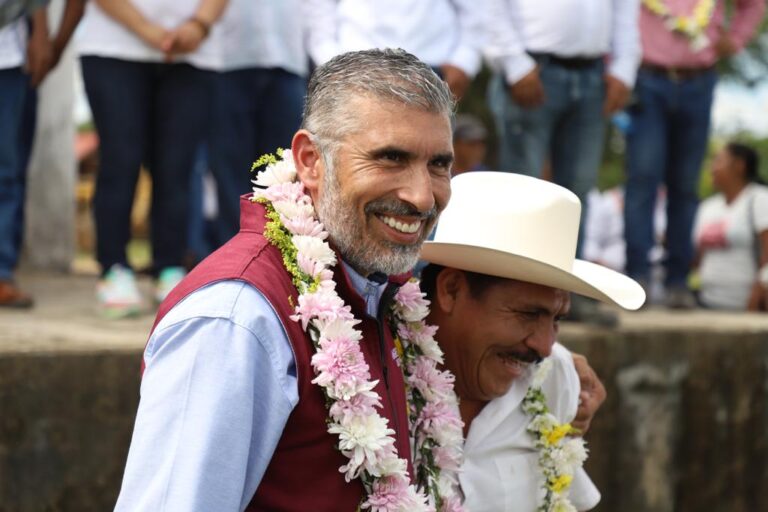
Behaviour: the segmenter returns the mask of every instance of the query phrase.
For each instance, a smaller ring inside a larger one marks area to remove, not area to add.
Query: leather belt
[[[652,64],[643,63],[640,68],[642,70],[657,75],[664,76],[670,80],[677,82],[685,80],[689,80],[708,73],[712,71],[714,67],[684,68],[668,67]]]
[[[604,60],[602,56],[592,57],[564,57],[549,53],[529,52],[527,53],[536,60],[552,63],[568,69],[583,69],[591,67]]]

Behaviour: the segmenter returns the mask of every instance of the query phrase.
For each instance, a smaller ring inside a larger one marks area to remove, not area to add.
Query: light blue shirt
[[[285,331],[274,309],[257,289],[241,281],[224,281],[209,285],[195,292],[174,307],[157,326],[144,353],[146,368],[141,385],[141,398],[116,511],[146,512],[210,511],[223,512],[244,510],[252,498],[264,474],[290,414],[299,399],[294,355]],[[365,300],[368,314],[374,317],[386,285],[367,280],[345,265],[354,287]]]

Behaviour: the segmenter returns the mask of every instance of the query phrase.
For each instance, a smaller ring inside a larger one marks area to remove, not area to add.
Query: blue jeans
[[[221,245],[238,232],[239,224],[239,196],[251,191],[253,176],[250,171],[253,162],[263,154],[275,152],[278,147],[290,148],[292,137],[300,125],[307,79],[278,68],[249,68],[221,73],[216,78],[209,145],[210,164],[217,186],[219,214],[216,245]]]
[[[145,163],[152,176],[152,197],[150,221],[154,270],[181,265],[187,246],[187,234],[190,178],[197,148],[203,138],[208,121],[213,73],[185,64],[169,64],[138,62],[84,55],[81,60],[86,91],[100,139],[100,163],[93,205],[97,239],[97,258],[104,272],[115,263],[127,265],[126,246],[130,238],[130,217],[140,166]]]
[[[627,178],[625,201],[625,236],[627,244],[627,273],[635,279],[650,280],[650,268],[648,255],[654,243],[653,213],[659,185],[665,183],[667,188],[666,283],[668,287],[685,286],[693,255],[692,226],[698,203],[698,186],[701,168],[709,136],[710,113],[717,76],[714,70],[684,81],[673,81],[665,76],[640,69],[635,89],[636,101],[629,109],[631,124],[628,135],[626,160]]]
[[[20,67],[0,69],[0,280],[10,280],[17,264],[21,245],[25,191],[26,164],[29,156],[25,148],[25,135],[23,126],[28,79]]]
[[[540,76],[545,92],[545,104],[528,110],[519,106],[511,99],[508,86],[503,76],[498,74],[491,79],[488,92],[489,106],[495,119],[499,145],[499,169],[540,178],[546,158],[550,159],[554,182],[574,192],[582,203],[581,224],[583,228],[586,216],[587,196],[590,189],[594,187],[602,157],[606,122],[602,114],[605,92],[603,63],[599,60],[593,65],[578,69],[570,69],[552,62],[546,57],[539,57]],[[578,246],[580,251],[584,229],[580,229]]]

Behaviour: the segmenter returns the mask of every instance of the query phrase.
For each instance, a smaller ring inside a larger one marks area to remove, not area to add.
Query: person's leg
[[[654,212],[658,188],[664,176],[664,170],[667,160],[669,126],[667,121],[668,97],[671,92],[670,85],[666,79],[641,71],[638,76],[635,88],[636,101],[629,109],[631,124],[627,137],[626,166],[627,180],[625,188],[624,224],[627,247],[627,264],[626,269],[629,276],[646,284],[650,283],[650,272],[649,253],[654,244]]]
[[[97,258],[102,267],[102,272],[107,272],[115,263],[127,267],[126,247],[130,238],[130,218],[140,167],[145,153],[149,131],[150,93],[151,87],[150,64],[90,56],[81,58],[85,87],[99,139],[100,161],[93,203],[97,243]]]
[[[187,233],[190,178],[197,150],[204,137],[208,121],[213,73],[184,64],[161,65],[154,65],[153,118],[153,132],[154,142],[151,151],[150,163],[153,187],[151,218],[151,235],[154,269],[159,272],[166,268],[182,266],[184,255],[187,248]]]
[[[261,108],[257,111],[255,121],[256,131],[253,143],[256,157],[266,153],[274,152],[278,148],[290,148],[293,135],[301,125],[304,96],[306,92],[307,82],[305,78],[278,68],[266,69],[268,79],[264,94],[261,98]]]
[[[568,106],[558,121],[554,130],[551,150],[553,181],[575,193],[580,199],[582,207],[577,253],[580,258],[588,203],[587,198],[589,193],[596,185],[598,171],[602,159],[605,129],[605,119],[602,113],[605,90],[603,76],[603,66],[597,64],[592,68],[570,71],[571,81],[567,91],[568,97]]]
[[[26,77],[26,92],[24,97],[19,134],[19,172],[21,192],[20,193],[21,201],[18,203],[15,215],[16,220],[15,225],[14,240],[17,252],[21,251],[23,238],[25,221],[24,217],[27,179],[28,173],[28,167],[33,147],[37,116],[37,110],[38,98],[37,89],[31,86],[28,75]]]
[[[20,68],[0,69],[0,136],[0,281],[11,281],[19,256],[15,223],[18,210],[23,207],[23,192],[22,179],[20,175],[21,161],[19,138],[23,103],[26,90],[26,78]]]
[[[546,101],[544,105],[531,109],[522,108],[513,101],[510,95],[508,86],[501,75],[495,75],[490,81],[488,91],[488,105],[494,117],[499,149],[498,170],[523,174],[540,178],[543,166],[549,155],[551,134],[559,105],[559,88],[554,80],[545,85]]]
[[[698,188],[702,164],[709,138],[710,114],[716,77],[715,71],[684,82],[679,85],[674,114],[670,123],[668,162],[666,168],[667,198],[667,272],[665,280],[667,288],[685,288],[693,256],[692,235],[693,223],[698,203]]]
[[[218,203],[218,218],[216,222],[216,242],[221,245],[237,233],[239,226],[239,197],[251,190],[251,166],[257,156],[253,141],[257,137],[255,121],[262,103],[272,101],[264,95],[267,82],[264,70],[253,68],[220,73],[216,78],[213,90],[210,138],[210,165],[216,182]],[[272,147],[269,152],[275,151]]]

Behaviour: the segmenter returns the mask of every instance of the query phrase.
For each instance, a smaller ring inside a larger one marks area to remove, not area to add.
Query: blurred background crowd
[[[78,221],[80,251],[95,257],[100,278],[95,292],[100,311],[112,318],[147,312],[147,304],[159,303],[192,266],[229,239],[238,229],[240,196],[251,189],[251,163],[263,154],[288,146],[300,122],[307,79],[313,68],[342,52],[375,47],[400,47],[418,56],[447,82],[460,104],[454,127],[455,174],[487,169],[522,173],[551,180],[573,191],[583,201],[579,256],[626,273],[644,285],[651,305],[768,311],[768,191],[760,177],[768,175],[768,138],[748,131],[712,136],[712,110],[718,82],[760,87],[766,76],[765,0],[154,0],[55,0],[56,16],[46,0],[0,0],[0,307],[31,307],[34,301],[13,280],[22,246],[25,213],[37,207],[26,198],[25,185],[32,147],[48,141],[34,138],[39,87],[70,45],[80,64],[70,82],[82,85],[75,153],[80,163],[76,198],[86,206]],[[572,320],[614,325],[616,317],[593,302],[574,298]],[[154,297],[142,297],[136,285],[136,272],[153,276]],[[768,101],[753,107],[768,115]]]

